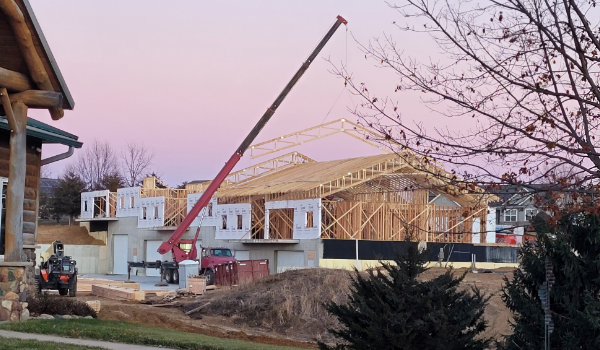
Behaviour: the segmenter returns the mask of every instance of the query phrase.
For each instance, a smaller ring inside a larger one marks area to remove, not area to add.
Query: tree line
[[[127,144],[125,148],[119,151],[108,143],[95,140],[80,153],[74,162],[67,165],[62,176],[58,180],[57,186],[53,188],[52,193],[40,193],[40,216],[57,219],[67,215],[71,220],[80,213],[81,199],[81,192],[101,190],[109,190],[114,193],[118,188],[140,186],[145,176],[156,176],[153,166],[154,152],[142,144],[132,143]]]

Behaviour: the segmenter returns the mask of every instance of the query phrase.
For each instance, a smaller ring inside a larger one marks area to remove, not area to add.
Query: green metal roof
[[[78,137],[74,135],[36,120],[28,118],[27,123],[27,135],[30,136],[41,139],[43,143],[56,143],[74,147],[77,148],[82,148],[83,143],[78,141]],[[0,129],[10,130],[6,116],[0,116]]]

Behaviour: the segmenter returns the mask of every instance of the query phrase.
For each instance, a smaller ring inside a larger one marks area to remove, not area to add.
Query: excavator
[[[200,230],[200,225],[192,241],[181,241],[182,237],[194,220],[207,205],[214,194],[270,119],[286,97],[333,35],[342,24],[347,25],[347,21],[342,16],[337,16],[336,20],[332,26],[275,100],[273,104],[269,107],[211,183],[196,203],[187,214],[170,238],[161,244],[157,251],[162,255],[171,252],[174,261],[166,262],[153,262],[129,263],[129,272],[134,267],[161,268],[161,277],[166,276],[166,282],[177,283],[179,279],[178,270],[178,264],[185,260],[197,260],[198,256],[196,244]],[[234,260],[228,248],[203,248],[204,255],[219,251],[221,258]],[[210,285],[212,276],[214,282],[214,272],[211,266],[203,266],[208,259],[201,259],[200,272],[208,276]],[[228,254],[222,250],[228,250]]]

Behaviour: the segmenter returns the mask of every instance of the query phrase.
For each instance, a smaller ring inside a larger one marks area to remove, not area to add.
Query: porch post
[[[26,167],[26,135],[27,113],[28,108],[22,101],[16,101],[11,105],[6,89],[2,88],[0,93],[11,132],[10,137],[10,146],[9,175],[7,187],[6,210],[5,251],[5,261],[10,262],[18,262],[23,261],[24,257],[23,252],[23,206],[25,189]]]

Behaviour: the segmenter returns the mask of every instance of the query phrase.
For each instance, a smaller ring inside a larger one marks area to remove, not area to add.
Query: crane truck
[[[294,86],[299,80],[332,36],[342,24],[346,25],[347,21],[338,15],[335,22],[273,103],[267,110],[207,188],[200,198],[187,214],[170,238],[161,244],[157,251],[162,255],[172,252],[173,261],[157,262],[128,262],[128,272],[132,267],[161,268],[161,275],[167,282],[178,283],[179,277],[178,264],[185,260],[197,260],[197,251],[196,244],[200,230],[200,225],[192,241],[184,241],[180,239],[193,221],[207,205],[214,194],[261,131]],[[228,248],[202,248],[203,256],[200,262],[199,273],[207,276],[209,285],[214,281],[214,266],[219,262],[236,261]]]

